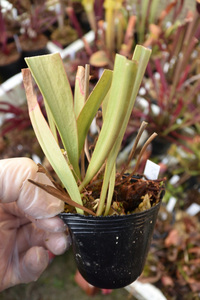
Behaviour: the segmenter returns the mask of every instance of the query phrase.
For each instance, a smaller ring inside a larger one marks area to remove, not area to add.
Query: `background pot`
[[[128,285],[138,278],[142,272],[148,252],[160,204],[159,202],[157,205],[146,211],[124,216],[115,216],[101,217],[85,216],[77,214],[73,214],[63,213],[59,215],[68,226],[72,239],[72,244],[75,260],[80,273],[92,285],[100,288],[111,289],[121,288]]]
[[[50,52],[47,47],[48,40],[47,37],[42,34],[41,34],[36,37],[38,38],[33,39],[29,39],[24,36],[20,36],[20,38],[19,38],[22,55],[22,62],[23,68],[27,68],[27,66],[24,59],[25,57],[29,57],[42,55],[49,54]]]
[[[0,52],[0,77],[1,81],[4,81],[8,79],[14,75],[20,72],[21,72],[21,66],[22,68],[21,61],[21,53],[18,52],[16,48],[15,43],[11,43],[7,45],[7,49],[8,53],[6,54],[1,51]]]
[[[167,140],[165,139],[167,138],[157,137],[156,139],[152,141],[152,156],[162,155],[166,155],[166,154],[169,149],[171,145],[171,143]]]
[[[17,60],[12,61],[11,63],[5,64],[0,65],[0,82],[3,82],[10,78],[21,71],[22,66],[21,62],[21,58],[20,53],[16,59]]]

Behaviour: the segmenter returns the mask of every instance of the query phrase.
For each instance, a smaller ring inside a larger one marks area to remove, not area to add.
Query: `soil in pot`
[[[53,32],[51,35],[51,40],[56,44],[62,48],[66,47],[67,46],[78,39],[78,35],[75,29],[68,25],[66,25],[62,27],[59,27],[53,31]]]

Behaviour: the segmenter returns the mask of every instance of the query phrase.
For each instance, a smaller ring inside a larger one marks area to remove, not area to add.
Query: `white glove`
[[[66,249],[70,246],[70,238],[66,233],[66,227],[61,219],[55,216],[62,211],[64,207],[64,203],[26,180],[30,179],[44,184],[53,185],[44,173],[37,173],[38,167],[31,159],[25,158],[12,158],[10,159],[0,160],[0,291],[17,284],[26,283],[37,280],[38,278],[48,265],[49,261],[49,254],[48,250],[57,255],[64,253]]]

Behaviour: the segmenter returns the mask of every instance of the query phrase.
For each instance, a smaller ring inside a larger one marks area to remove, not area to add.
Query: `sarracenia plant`
[[[59,54],[52,54],[27,58],[26,61],[29,68],[22,70],[30,117],[35,133],[42,148],[46,156],[67,192],[64,195],[61,190],[50,187],[43,187],[50,193],[65,201],[70,205],[75,206],[78,213],[84,213],[84,211],[95,214],[83,206],[83,194],[87,190],[87,186],[103,168],[103,182],[101,190],[99,204],[96,215],[100,215],[105,214],[105,201],[107,203],[106,212],[108,212],[114,190],[116,176],[115,163],[121,144],[146,67],[152,51],[142,46],[137,46],[134,52],[132,60],[128,60],[123,56],[117,54],[115,60],[113,71],[109,70],[105,70],[91,93],[88,93],[89,75],[88,67],[79,67],[77,72],[74,97],[71,90],[61,58]],[[84,171],[80,166],[79,162],[83,160],[87,136],[90,126],[98,111],[102,106],[103,124],[91,157],[88,157],[88,168]],[[43,96],[48,118],[48,124],[41,112],[37,100],[32,81],[32,75]],[[60,140],[62,141],[62,148],[60,148]],[[57,138],[57,132],[59,133],[60,139]]]

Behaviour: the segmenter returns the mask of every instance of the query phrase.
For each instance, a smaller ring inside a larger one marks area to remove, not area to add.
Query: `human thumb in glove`
[[[70,244],[70,238],[66,233],[66,227],[61,219],[55,216],[64,209],[64,203],[28,181],[30,179],[44,184],[53,185],[45,174],[37,172],[38,167],[31,159],[25,158],[12,158],[8,159],[0,160],[0,291],[14,285],[36,281],[48,265],[49,261],[49,251],[56,255],[63,254]]]

